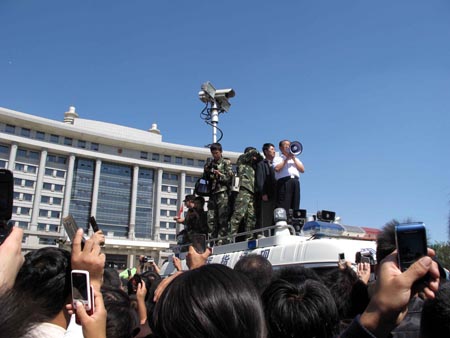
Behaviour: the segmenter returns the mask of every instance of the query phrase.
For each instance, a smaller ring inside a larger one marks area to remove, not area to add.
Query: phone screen
[[[13,193],[14,189],[13,184],[13,176],[12,172],[6,169],[0,169],[0,221],[5,222],[11,219],[12,215],[13,201]]]
[[[427,243],[425,226],[421,223],[414,224],[401,224],[396,226],[396,240],[398,255],[398,260],[401,271],[405,271],[412,264],[418,259],[426,255],[427,255]]]
[[[73,302],[79,301],[83,303],[88,310],[90,309],[90,288],[89,277],[88,273],[77,272],[74,270],[71,275],[72,277],[72,294]]]

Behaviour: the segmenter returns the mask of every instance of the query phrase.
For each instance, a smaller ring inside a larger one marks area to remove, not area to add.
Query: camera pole
[[[219,121],[219,112],[218,108],[217,103],[214,99],[213,101],[211,110],[211,114],[212,134],[212,142],[215,143],[217,142],[217,125]]]
[[[224,89],[220,89],[216,90],[214,86],[208,81],[203,83],[201,87],[201,91],[199,93],[199,98],[202,102],[206,103],[206,108],[202,111],[201,116],[207,124],[211,125],[213,129],[212,135],[213,143],[217,143],[217,130],[221,130],[217,127],[219,120],[219,114],[224,112],[228,112],[231,105],[228,99],[235,96],[235,92],[232,88]],[[207,110],[208,104],[211,108]],[[206,109],[208,113],[203,114]]]

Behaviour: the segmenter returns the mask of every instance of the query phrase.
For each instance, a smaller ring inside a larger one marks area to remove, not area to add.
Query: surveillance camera
[[[232,88],[228,88],[226,89],[220,89],[215,91],[215,98],[220,97],[231,98],[235,96],[235,92]]]
[[[199,91],[198,95],[200,100],[205,103],[210,102],[211,100],[210,96],[204,91],[202,90],[200,91]]]

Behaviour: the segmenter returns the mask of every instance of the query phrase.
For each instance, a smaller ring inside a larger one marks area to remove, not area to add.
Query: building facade
[[[201,176],[206,159],[210,156],[209,149],[162,142],[162,136],[155,123],[148,131],[97,121],[80,118],[72,106],[65,114],[63,123],[7,109],[0,107],[0,168],[7,168],[14,173],[14,204],[12,221],[24,230],[23,250],[27,251],[50,245],[57,245],[66,237],[61,220],[71,213],[79,227],[87,228],[89,216],[94,216],[106,236],[105,252],[108,264],[119,268],[135,265],[136,255],[150,255],[157,259],[165,258],[170,245],[176,243],[177,224],[173,219],[182,207],[184,196],[193,193],[195,182]],[[235,162],[240,153],[224,152],[224,156]]]

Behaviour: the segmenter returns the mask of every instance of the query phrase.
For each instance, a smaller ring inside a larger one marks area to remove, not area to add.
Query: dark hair
[[[289,140],[285,139],[283,141],[282,139],[279,143],[279,147],[281,148],[284,142],[291,142]]]
[[[262,150],[264,154],[270,147],[276,147],[271,143],[264,143],[262,147]]]
[[[322,282],[322,281],[318,274],[312,269],[307,268],[303,266],[298,265],[292,266],[284,267],[277,271],[275,278],[278,279],[282,279],[291,283],[298,284],[302,283],[305,281],[310,279]]]
[[[322,276],[323,281],[330,291],[335,301],[338,311],[340,319],[350,319],[363,312],[369,301],[367,286],[360,280],[356,274],[349,266],[341,270],[337,268],[329,271]]]
[[[234,266],[234,270],[244,273],[253,283],[257,289],[261,294],[270,283],[272,279],[273,273],[273,269],[272,265],[268,259],[260,255],[255,254],[251,254],[241,258]]]
[[[130,298],[123,290],[109,286],[104,285],[101,289],[105,307],[107,311],[106,334],[107,337],[122,338],[130,338],[134,336],[134,331],[138,326],[139,320],[136,311],[131,306]]]
[[[318,282],[313,280],[307,280],[300,284],[296,284],[280,279],[271,283],[265,291],[262,296],[267,327],[270,338],[280,337],[325,338],[334,337],[338,332],[338,327],[339,321],[337,309],[333,299],[329,291],[325,286]]]
[[[34,307],[32,302],[27,295],[13,290],[6,290],[0,296],[0,319],[1,337],[23,337],[31,328],[36,323],[43,321],[38,310]]]
[[[222,145],[219,143],[214,143],[210,145],[210,149],[211,153],[213,151],[219,150],[218,151],[222,152]]]
[[[15,292],[25,294],[29,299],[34,308],[38,310],[44,319],[43,321],[53,319],[64,307],[71,293],[71,280],[70,276],[71,270],[71,261],[70,252],[54,247],[45,247],[29,253],[25,255],[25,260],[17,276],[14,287]]]
[[[256,290],[247,278],[241,274],[223,265],[217,264],[209,264],[199,268],[185,272],[173,280],[170,285],[166,288],[156,306],[153,318],[155,337],[162,338],[192,337],[201,338],[213,337],[248,338],[252,337],[259,338],[265,337],[264,316],[260,299]]]
[[[421,315],[420,332],[422,338],[449,337],[450,333],[450,283],[448,282],[441,285],[439,289],[435,294],[435,299],[428,299],[424,302]]]
[[[380,232],[377,236],[377,243],[376,254],[377,262],[379,263],[396,249],[395,234],[395,226],[399,224],[398,220],[393,219],[384,225]]]
[[[121,281],[118,271],[113,268],[104,268],[103,279],[103,285],[107,286],[105,285],[111,286],[116,288],[120,288],[122,284],[121,285]]]

